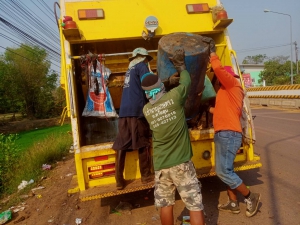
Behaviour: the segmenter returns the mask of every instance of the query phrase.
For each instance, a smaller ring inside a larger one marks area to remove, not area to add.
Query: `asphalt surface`
[[[239,195],[239,201],[241,210],[241,214],[233,214],[226,212],[219,212],[216,207],[220,203],[225,203],[227,198],[225,185],[216,177],[205,178],[200,180],[202,184],[202,191],[207,225],[277,225],[300,225],[300,110],[294,110],[267,108],[252,108],[252,115],[256,116],[254,121],[256,134],[255,153],[261,156],[262,168],[244,171],[238,173],[252,192],[257,192],[261,193],[261,201],[257,214],[250,218],[246,217],[245,212],[246,208],[243,197]],[[149,190],[100,200],[100,206],[98,201],[94,201],[99,211],[99,216],[104,223],[102,224],[160,224],[158,213],[153,205],[153,190]],[[182,224],[182,217],[188,215],[188,212],[177,194],[174,210],[175,225]],[[129,216],[125,213],[117,214],[113,213],[113,209],[121,202],[128,202],[134,207]],[[103,215],[101,212],[106,211]]]
[[[213,186],[205,187],[208,183],[204,179],[202,182],[204,188],[203,193],[204,202],[209,206],[207,208],[210,214],[207,215],[207,224],[237,225],[242,224],[283,225],[289,224],[296,225],[300,225],[300,110],[265,108],[252,108],[252,115],[256,116],[254,120],[256,137],[255,152],[260,156],[263,167],[258,169],[245,171],[239,173],[246,185],[250,186],[250,190],[254,192],[258,192],[262,195],[258,213],[253,218],[248,218],[244,215],[245,209],[245,205],[243,202],[243,197],[240,196],[240,201],[241,213],[237,215],[232,215],[225,212],[217,212],[212,205],[209,198],[213,196],[205,192],[208,188],[213,189]],[[214,196],[213,199],[219,200],[222,204],[227,198],[225,188],[222,188],[219,197]],[[218,185],[220,183],[212,177],[206,180]]]

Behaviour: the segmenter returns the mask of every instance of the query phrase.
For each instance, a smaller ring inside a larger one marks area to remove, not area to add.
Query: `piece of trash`
[[[32,178],[29,182],[28,180],[28,184],[30,184],[34,183],[34,180]]]
[[[121,213],[115,210],[112,210],[111,212],[112,214],[123,215]]]
[[[17,207],[12,206],[11,208],[10,206],[10,210],[14,212],[15,213],[21,211],[23,211],[25,208],[25,206],[15,206]]]
[[[55,220],[51,219],[47,221],[49,222],[50,223],[51,223]]]
[[[40,195],[36,195],[36,196],[38,199],[42,198],[42,195],[38,194]]]
[[[33,194],[33,195],[37,194],[35,192],[38,190],[44,189],[46,187],[41,186],[31,189],[31,191]]]
[[[72,176],[73,174],[74,173],[70,173],[65,176],[69,177],[67,176]]]
[[[44,186],[41,186],[31,189],[31,191],[37,191],[35,190],[45,189],[45,187]]]
[[[47,164],[43,164],[42,167],[43,170],[50,170],[51,169],[51,165]]]
[[[152,219],[153,221],[157,221],[157,218],[153,216]]]
[[[28,185],[34,183],[34,180],[32,179],[29,181],[22,180],[22,181],[18,187],[18,189],[19,191],[23,189]]]
[[[76,224],[77,225],[81,224],[82,223],[82,219],[80,218],[76,218],[75,222]]]
[[[73,143],[70,147],[69,152],[70,153],[74,153],[74,148]]]
[[[4,224],[12,218],[12,215],[11,210],[7,210],[1,213],[0,214],[0,224]]]
[[[116,211],[124,214],[129,214],[129,215],[131,214],[132,206],[130,203],[124,202],[120,202],[116,208],[115,209]]]
[[[190,216],[183,216],[183,221],[182,225],[190,225]]]

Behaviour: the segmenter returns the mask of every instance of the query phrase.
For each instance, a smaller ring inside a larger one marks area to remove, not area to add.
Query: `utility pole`
[[[295,43],[295,47],[296,61],[297,75],[299,74],[298,67],[298,50],[297,43],[295,40],[294,45]]]

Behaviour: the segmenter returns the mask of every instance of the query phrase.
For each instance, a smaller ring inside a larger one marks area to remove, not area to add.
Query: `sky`
[[[281,55],[286,56],[291,56],[290,25],[290,16],[269,12],[265,14],[264,9],[268,9],[272,11],[291,15],[292,21],[292,42],[297,42],[299,50],[300,42],[300,0],[221,0],[221,1],[227,12],[228,17],[234,20],[232,24],[228,28],[230,38],[232,46],[237,53],[238,60],[241,63],[245,57],[261,54],[266,54],[268,58]],[[293,45],[293,62],[296,58],[295,53],[295,45]],[[274,47],[276,46],[283,46],[281,47]]]
[[[45,49],[48,54],[48,59],[51,63],[51,69],[60,74],[60,47],[59,34],[57,25],[54,14],[54,0],[0,0],[0,54],[2,54],[9,48],[19,48],[21,43],[33,44]],[[58,15],[60,11],[58,7],[57,8]]]
[[[261,54],[265,54],[269,57],[280,56],[290,56],[291,52],[290,37],[290,16],[269,12],[265,14],[264,9],[268,9],[272,11],[291,15],[292,21],[292,41],[297,43],[300,47],[300,0],[220,0],[227,12],[228,16],[234,20],[228,28],[230,38],[233,49],[237,52],[238,61],[241,63],[245,57]],[[51,68],[59,73],[60,69],[60,59],[58,55],[60,46],[58,36],[58,31],[54,15],[54,3],[59,0],[0,0],[0,18],[6,21],[17,29],[26,29],[31,37],[26,37],[10,28],[0,20],[0,54],[4,52],[6,47],[18,47],[20,42],[38,40],[42,47],[48,46],[47,52],[50,54]],[[293,59],[295,62],[295,45],[293,45]],[[31,20],[24,19],[21,15],[27,15]],[[59,7],[57,11],[59,15]]]

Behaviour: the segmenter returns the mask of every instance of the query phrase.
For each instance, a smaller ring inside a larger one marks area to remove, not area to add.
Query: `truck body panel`
[[[69,193],[80,191],[81,200],[89,200],[122,194],[150,188],[153,186],[153,182],[146,185],[141,185],[140,178],[138,156],[137,151],[127,152],[126,159],[124,178],[130,181],[124,190],[116,191],[114,174],[115,152],[111,147],[118,131],[118,118],[107,118],[85,117],[81,115],[85,106],[88,87],[86,81],[86,77],[82,69],[81,56],[90,54],[97,55],[111,72],[109,79],[108,86],[115,109],[118,110],[120,106],[124,76],[129,64],[128,58],[136,47],[145,47],[153,58],[150,64],[151,71],[156,71],[156,66],[158,43],[161,37],[170,33],[181,32],[203,35],[213,38],[216,43],[218,55],[223,65],[232,65],[235,69],[236,73],[240,74],[235,53],[232,48],[227,30],[227,26],[234,20],[229,18],[213,21],[211,8],[221,3],[215,0],[194,0],[182,1],[167,0],[163,1],[155,0],[104,0],[100,1],[72,0],[60,0],[61,13],[59,23],[61,46],[61,85],[66,91],[67,108],[66,112],[71,119],[76,169],[76,173],[70,186]],[[214,145],[213,138],[214,132],[213,128],[190,129],[191,142],[194,155],[192,159],[195,165],[199,178],[214,175]],[[243,170],[261,167],[259,156],[254,154],[253,144],[243,143],[235,161],[235,170]],[[187,13],[188,4],[200,4],[204,9],[207,5],[210,9],[199,13]],[[76,28],[66,29],[61,25],[65,16],[70,16],[76,24]],[[79,19],[79,13],[94,13],[96,9],[101,18],[85,19]],[[158,26],[155,28],[147,26],[147,20]],[[207,76],[212,80],[213,74],[210,73],[208,68]]]

